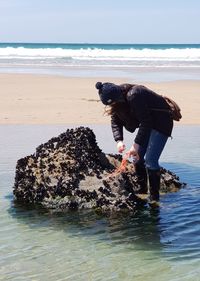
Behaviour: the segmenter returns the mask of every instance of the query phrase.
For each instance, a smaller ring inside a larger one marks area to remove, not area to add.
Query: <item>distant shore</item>
[[[117,78],[87,78],[81,78],[45,75],[27,74],[0,74],[0,83],[1,87],[0,96],[1,100],[0,107],[0,124],[77,124],[81,125],[88,124],[109,124],[110,118],[103,115],[104,107],[99,100],[95,84],[98,81],[107,81],[117,83],[134,83],[128,78],[119,79]],[[181,80],[177,81],[156,83],[148,82],[143,84],[155,91],[159,94],[163,94],[173,98],[181,106],[183,117],[181,121],[175,124],[200,124],[199,106],[200,102],[200,79],[198,80]]]

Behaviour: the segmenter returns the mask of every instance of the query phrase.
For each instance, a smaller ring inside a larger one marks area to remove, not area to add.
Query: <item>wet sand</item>
[[[98,81],[120,83],[134,83],[129,78],[125,79],[111,78],[87,78],[83,77],[79,78],[45,75],[23,74],[0,74],[0,83],[1,87],[0,96],[1,100],[0,107],[0,124],[77,124],[81,125],[88,124],[109,124],[110,118],[103,115],[104,107],[99,100],[95,84]],[[182,110],[183,119],[175,124],[200,124],[199,106],[200,102],[200,96],[199,92],[200,86],[200,80],[182,80],[178,81],[153,83],[142,83],[146,86],[160,94],[166,95],[173,98],[178,103]]]

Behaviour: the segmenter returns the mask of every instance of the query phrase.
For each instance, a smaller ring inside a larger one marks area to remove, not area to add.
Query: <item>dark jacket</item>
[[[171,136],[173,125],[173,120],[169,112],[163,111],[157,111],[152,109],[169,109],[169,107],[165,100],[162,96],[157,94],[144,86],[140,85],[133,85],[125,94],[125,102],[118,105],[118,107],[111,116],[111,125],[115,141],[123,140],[123,126],[129,131],[134,132],[138,127],[139,129],[134,142],[140,145],[145,145],[148,141],[150,134],[151,130],[154,129],[164,134],[164,135]]]

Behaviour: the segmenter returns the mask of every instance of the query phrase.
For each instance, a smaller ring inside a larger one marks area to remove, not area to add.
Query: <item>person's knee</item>
[[[146,157],[145,162],[147,170],[148,169],[152,170],[156,170],[160,169],[160,167],[157,159],[153,159],[152,157]]]

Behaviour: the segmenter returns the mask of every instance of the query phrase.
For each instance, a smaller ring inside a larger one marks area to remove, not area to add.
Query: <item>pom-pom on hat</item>
[[[109,105],[113,102],[125,101],[124,100],[122,92],[122,88],[121,90],[120,86],[116,85],[115,84],[106,82],[107,83],[97,82],[95,86],[99,91],[99,95],[101,100],[104,105]]]

